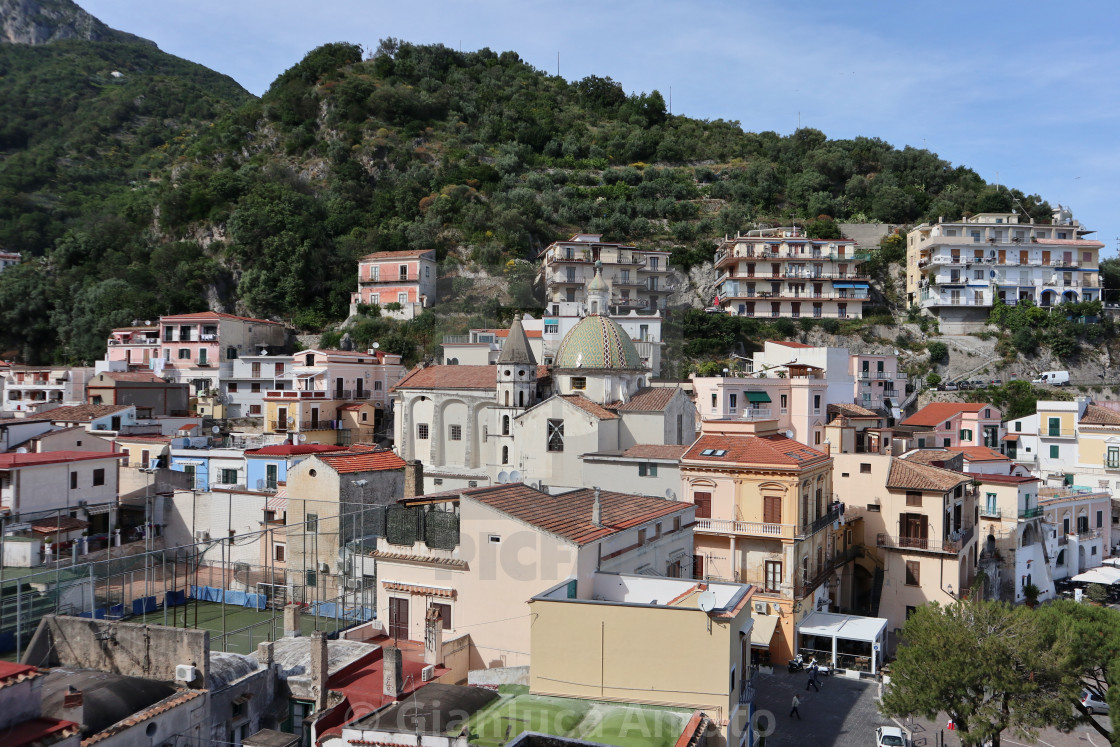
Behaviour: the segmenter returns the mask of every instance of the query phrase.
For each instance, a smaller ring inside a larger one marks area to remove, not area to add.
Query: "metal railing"
[[[827,513],[808,524],[802,525],[799,529],[797,534],[798,538],[803,538],[811,536],[827,526],[838,520],[840,516],[840,510],[838,506],[833,508]]]
[[[1021,509],[1018,513],[1018,518],[1023,519],[1036,518],[1042,515],[1042,507],[1032,507],[1034,508]]]
[[[988,518],[995,518],[997,519],[1002,518],[1002,509],[999,507],[981,506],[979,512],[981,517]]]
[[[877,547],[904,549],[910,549],[957,554],[970,542],[975,532],[975,527],[967,527],[961,531],[957,538],[941,539],[924,537],[896,536],[880,532],[877,536]]]
[[[860,548],[854,545],[844,550],[836,553],[829,557],[824,559],[820,567],[815,569],[814,574],[794,584],[794,598],[804,598],[829,577],[835,569],[858,557],[860,553]]]
[[[742,419],[749,420],[758,420],[769,419],[772,417],[770,408],[747,408],[742,411],[740,416]]]

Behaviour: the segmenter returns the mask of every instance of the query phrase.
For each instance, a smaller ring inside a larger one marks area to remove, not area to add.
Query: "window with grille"
[[[586,390],[586,377],[572,377],[571,381],[573,390]]]
[[[417,438],[421,440],[427,440],[429,437],[429,429],[428,424],[424,423],[417,424]]]
[[[564,449],[564,421],[561,419],[549,419],[547,422],[547,450],[551,452],[562,452]]]
[[[449,439],[452,441],[462,441],[462,429],[461,425],[453,424],[449,426]]]

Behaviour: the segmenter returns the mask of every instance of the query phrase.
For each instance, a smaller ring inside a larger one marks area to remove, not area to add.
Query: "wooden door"
[[[1050,251],[1043,250],[1042,253],[1042,265],[1047,267],[1050,263]]]
[[[998,260],[999,264],[1006,264],[1006,250],[1000,249],[998,252]]]
[[[389,619],[389,635],[395,639],[402,640],[408,640],[409,626],[408,613],[409,600],[402,598],[390,598]]]
[[[1020,253],[1019,263],[1023,265],[1029,264],[1028,263],[1029,252],[1026,250],[1020,250],[1019,255]]]
[[[693,580],[704,580],[704,556],[700,555],[692,555],[693,571]]]

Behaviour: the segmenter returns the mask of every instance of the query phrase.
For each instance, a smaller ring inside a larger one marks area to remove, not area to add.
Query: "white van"
[[[1065,386],[1069,384],[1069,371],[1051,371],[1041,373],[1037,379],[1032,380],[1031,384],[1047,384],[1053,386]]]

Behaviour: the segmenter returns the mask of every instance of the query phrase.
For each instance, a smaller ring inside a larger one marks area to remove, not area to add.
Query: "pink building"
[[[934,402],[902,421],[899,426],[929,431],[929,435],[919,437],[916,446],[920,448],[939,448],[962,446],[984,446],[999,450],[1004,433],[1000,410],[989,404],[981,403]]]
[[[232,361],[242,355],[252,354],[263,348],[277,348],[285,345],[286,333],[282,324],[275,322],[209,311],[198,313],[161,317],[162,363],[155,367],[174,381],[190,383],[193,395],[208,390],[218,391],[218,381],[232,374]]]
[[[437,291],[437,264],[434,250],[379,252],[367,255],[359,261],[359,289],[351,298],[351,314],[356,314],[358,304],[379,306],[383,314],[401,319],[411,319],[420,314],[424,308],[435,306]]]
[[[106,359],[108,363],[105,370],[119,370],[120,364],[124,364],[124,370],[139,368],[151,368],[151,362],[161,358],[159,325],[143,325],[126,327],[113,329],[108,340]],[[102,372],[99,364],[98,373]]]

